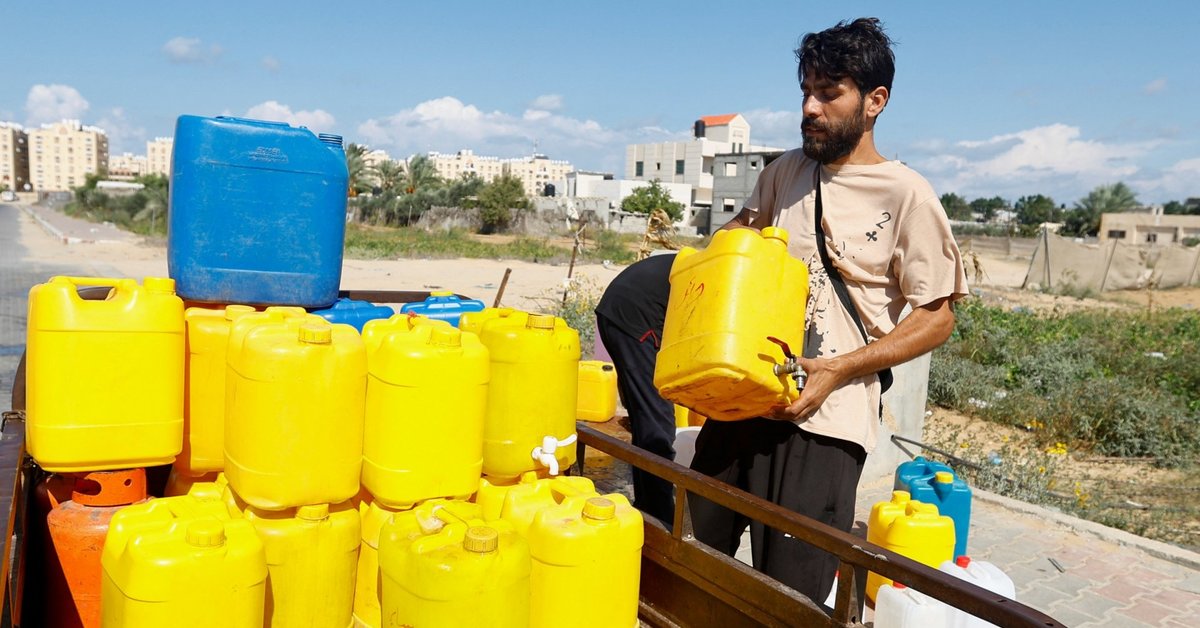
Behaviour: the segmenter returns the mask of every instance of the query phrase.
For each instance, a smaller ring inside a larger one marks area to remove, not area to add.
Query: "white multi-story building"
[[[87,176],[108,170],[108,139],[103,129],[83,125],[79,120],[64,120],[54,124],[45,124],[28,132],[30,152],[30,178],[34,189],[40,191],[68,191],[75,187],[84,185]]]
[[[0,188],[6,188],[10,190],[22,191],[29,182],[29,158],[28,135],[20,125],[8,122],[0,122]]]
[[[468,174],[473,174],[488,182],[506,173],[511,174],[522,181],[526,194],[530,196],[539,196],[544,193],[546,184],[565,179],[566,175],[574,169],[568,161],[552,160],[541,154],[535,154],[528,157],[504,159],[496,157],[474,155],[472,150],[461,150],[454,154],[447,154],[432,152],[427,154],[441,178],[448,180],[454,180]]]
[[[684,183],[692,186],[692,196],[688,204],[695,207],[711,208],[713,200],[714,159],[716,155],[781,150],[751,144],[750,126],[743,116],[737,113],[702,117],[694,123],[694,138],[686,141],[628,145],[627,149],[625,179],[648,181],[657,179],[664,183]]]
[[[147,142],[146,167],[144,174],[160,174],[169,177],[171,172],[173,137],[157,137]]]
[[[132,181],[138,177],[147,173],[147,158],[142,155],[135,155],[131,153],[124,153],[120,155],[110,155],[108,170],[108,179],[118,181]]]

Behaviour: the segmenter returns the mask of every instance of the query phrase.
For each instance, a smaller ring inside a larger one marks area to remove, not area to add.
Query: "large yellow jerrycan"
[[[531,592],[531,628],[549,628],[562,626],[567,618],[577,618],[578,624],[598,628],[626,628],[637,625],[639,585],[644,528],[642,515],[620,493],[602,496],[578,495],[566,498],[562,504],[548,507],[537,514],[527,533],[532,561],[530,580]]]
[[[584,421],[595,422],[604,422],[609,420],[616,414],[618,393],[616,372],[613,364],[607,361],[579,361],[579,376],[577,410],[577,418]]]
[[[439,519],[441,526],[431,521],[417,522],[425,527],[422,534],[406,543],[399,542],[395,534],[383,533],[380,540],[380,564],[383,575],[382,612],[386,627],[419,626],[428,628],[471,626],[483,628],[524,628],[529,625],[531,564],[528,543],[505,521],[485,522],[479,519],[449,522]]]
[[[174,465],[174,471],[185,476],[197,476],[223,470],[224,462],[223,452],[225,409],[226,354],[231,322],[243,315],[255,312],[252,306],[234,304],[218,309],[202,307],[190,307],[185,310],[186,338],[184,427],[183,448]]]
[[[529,313],[506,307],[488,307],[478,312],[465,312],[460,316],[458,326],[460,330],[480,334],[486,322],[497,319],[507,319],[511,317],[527,317]]]
[[[522,535],[526,535],[535,518],[545,509],[559,505],[569,498],[599,496],[592,481],[583,476],[560,476],[523,482],[509,488],[504,494],[503,505],[499,518],[512,524],[515,530]]]
[[[229,518],[221,502],[198,499],[187,495],[154,500],[124,508],[113,517],[101,557],[104,573],[101,594],[103,628],[209,627],[262,628],[267,571],[262,545],[249,521]]]
[[[234,321],[229,338],[225,433],[225,473],[234,492],[249,505],[266,510],[281,510],[305,505],[344,502],[359,492],[362,455],[364,406],[366,383],[366,351],[360,334],[350,325],[330,323],[314,315],[284,316],[268,310],[262,313],[247,314]]]
[[[514,314],[506,318],[496,318],[485,323],[479,338],[489,350],[491,361],[491,377],[484,428],[483,473],[498,478],[515,478],[527,471],[544,469],[554,476],[575,462],[575,430],[580,347],[578,332],[568,326],[563,319],[549,315],[531,314],[523,316]]]
[[[497,520],[501,518],[507,494],[516,486],[533,482],[549,477],[545,472],[530,471],[522,474],[517,478],[495,478],[486,475],[480,479],[478,488],[471,501],[480,507],[480,517],[487,521]],[[565,476],[569,477],[580,477],[578,476]]]
[[[347,502],[332,506],[325,504],[303,506],[282,512],[266,511],[249,507],[243,513],[243,517],[251,522],[264,546],[269,576],[264,625],[273,628],[345,628],[351,624],[359,548],[361,535],[359,510]]]
[[[476,490],[482,469],[484,417],[487,402],[490,367],[488,353],[476,335],[444,324],[411,324],[407,316],[367,322],[362,335],[367,354],[368,375],[366,388],[362,483],[378,502],[391,508],[406,508],[420,501],[441,497],[467,497]]]
[[[663,397],[715,420],[739,420],[764,415],[774,406],[785,405],[799,397],[794,381],[786,373],[777,375],[773,368],[786,362],[781,347],[767,339],[772,336],[788,344],[795,355],[801,355],[808,288],[808,272],[805,264],[787,253],[788,236],[785,230],[769,226],[760,233],[747,228],[717,231],[708,247],[700,252],[686,247],[677,254],[670,273],[671,287],[660,350],[655,367],[654,383]]]
[[[952,518],[939,515],[937,506],[907,499],[907,492],[894,490],[892,501],[879,503],[873,506],[871,516],[868,521],[868,541],[934,568],[946,561],[952,560],[955,542],[954,522]],[[878,589],[884,584],[891,584],[892,580],[874,572],[868,572],[865,595],[874,602]],[[897,506],[902,504],[903,510],[899,511]]]
[[[407,546],[412,540],[441,529],[447,521],[467,521],[478,518],[478,507],[471,503],[459,500],[433,499],[407,510],[399,511],[390,509],[377,503],[368,496],[359,501],[359,511],[362,518],[362,542],[359,554],[354,603],[354,625],[359,628],[379,628],[382,624],[382,594],[379,555],[380,538],[386,525],[391,544]]]
[[[148,277],[139,285],[134,279],[55,277],[30,289],[27,330],[27,397],[26,448],[43,469],[52,472],[75,472],[144,467],[171,463],[182,447],[183,422],[184,321],[182,300],[175,295],[173,279]],[[80,287],[108,291],[104,300],[85,300],[78,295]]]

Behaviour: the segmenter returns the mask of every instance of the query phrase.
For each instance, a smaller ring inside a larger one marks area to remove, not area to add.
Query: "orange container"
[[[147,499],[145,469],[94,472],[77,476],[68,501],[57,503],[54,487],[48,486],[47,496],[53,506],[47,517],[48,539],[41,561],[46,572],[44,582],[30,584],[30,590],[43,592],[36,607],[45,615],[30,624],[57,627],[98,628],[101,624],[100,600],[102,581],[101,555],[110,521],[115,513],[124,507]]]

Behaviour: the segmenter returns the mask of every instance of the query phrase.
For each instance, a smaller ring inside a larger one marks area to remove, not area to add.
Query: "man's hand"
[[[805,386],[798,400],[785,407],[781,406],[774,409],[768,418],[791,421],[806,420],[812,416],[834,390],[844,383],[846,378],[839,367],[839,363],[833,360],[817,358],[816,359],[796,358],[797,363],[807,375]]]

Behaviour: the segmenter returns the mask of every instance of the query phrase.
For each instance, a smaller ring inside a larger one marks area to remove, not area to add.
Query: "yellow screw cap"
[[[225,309],[224,316],[227,321],[231,321],[235,320],[239,317],[249,313],[252,313],[256,310],[250,306],[233,304],[235,305],[228,305]]]
[[[935,473],[935,482],[941,484],[952,484],[954,480],[954,476],[951,472],[943,471],[939,471]]]
[[[310,505],[302,506],[297,509],[296,518],[307,521],[320,521],[329,517],[329,504],[318,504],[316,505]]]
[[[892,492],[892,497],[891,502],[895,504],[904,504],[908,503],[911,499],[911,494],[907,491],[897,490]]]
[[[555,325],[555,318],[553,315],[537,314],[532,314],[528,317],[527,324],[527,328],[534,329],[554,329]]]
[[[431,327],[429,343],[436,346],[455,347],[462,346],[461,333],[458,329],[451,327]]]
[[[332,339],[332,330],[330,326],[313,323],[308,323],[299,327],[299,338],[300,342],[310,344],[330,344]]]
[[[224,525],[216,519],[202,519],[193,522],[186,528],[185,539],[188,544],[198,547],[215,547],[223,545],[225,541],[225,534]]]
[[[143,285],[148,291],[174,294],[175,290],[175,282],[172,278],[152,277],[145,277],[143,281]]]
[[[453,296],[454,292],[447,290],[440,290],[438,291],[431,291],[429,295],[437,297],[446,296]]]
[[[603,521],[612,519],[615,515],[616,506],[614,502],[610,499],[602,497],[593,497],[586,500],[581,514],[586,518]]]
[[[474,553],[487,553],[495,551],[498,547],[498,532],[494,529],[490,527],[480,526],[469,527],[465,534],[463,546],[466,551]]]
[[[766,227],[761,230],[761,236],[766,239],[774,239],[779,241],[786,245],[789,239],[789,233],[784,229],[779,227],[769,226],[771,227]]]

